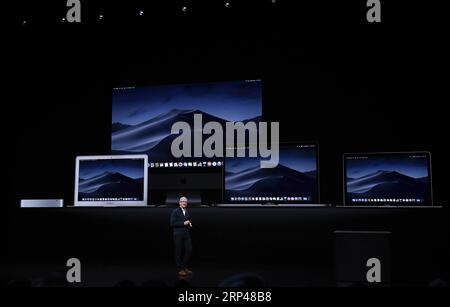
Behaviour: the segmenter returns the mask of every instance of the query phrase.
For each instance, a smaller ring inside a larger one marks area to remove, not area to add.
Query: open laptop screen
[[[403,153],[381,153],[359,154],[348,154],[344,155],[344,191],[345,205],[372,206],[432,206],[430,154],[426,152],[405,152]]]
[[[225,177],[224,202],[227,204],[259,204],[271,203],[276,204],[313,204],[319,202],[318,167],[318,149],[316,144],[312,143],[308,144],[280,144],[279,163],[275,168],[260,168],[260,161],[265,158],[255,157],[227,157],[225,160]]]
[[[132,156],[91,156],[77,157],[76,164],[75,205],[81,206],[126,205],[133,205],[137,206],[146,205],[147,188],[146,184],[147,176],[147,156]]]

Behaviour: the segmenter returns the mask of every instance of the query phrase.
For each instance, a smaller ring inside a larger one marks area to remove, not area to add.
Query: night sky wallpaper
[[[226,158],[225,163],[225,202],[232,202],[231,197],[308,197],[302,203],[318,202],[317,161],[317,149],[315,145],[299,146],[280,146],[280,160],[278,166],[274,168],[261,168],[260,163],[261,159],[266,159],[258,157],[254,158],[249,157],[243,158]]]
[[[132,198],[133,200],[143,200],[144,178],[144,174],[143,159],[138,159],[134,160],[128,159],[114,159],[110,160],[80,160],[79,165],[79,182],[78,199],[85,202],[87,198]]]
[[[414,199],[413,204],[419,203],[422,205],[431,205],[431,185],[429,177],[429,156],[426,154],[412,154],[378,154],[354,157],[350,156],[346,156],[346,203],[361,203],[361,201],[356,201],[353,199],[371,199],[375,198],[382,199]]]
[[[215,121],[224,125],[228,121],[260,121],[262,114],[262,105],[261,82],[257,80],[222,82],[187,84],[178,84],[131,88],[118,88],[113,91],[112,112],[112,126],[111,147],[113,154],[128,153],[147,153],[150,161],[166,161],[173,158],[171,154],[170,146],[178,134],[171,135],[171,126],[178,121],[183,121],[189,123],[193,127],[194,114],[202,114],[203,124],[210,121]]]

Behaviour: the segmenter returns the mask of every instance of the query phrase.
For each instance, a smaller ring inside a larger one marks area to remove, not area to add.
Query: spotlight
[[[230,5],[230,2],[228,1],[227,2],[226,1],[224,5],[227,9]]]
[[[61,20],[63,23],[67,20],[65,18],[64,16]]]
[[[24,26],[27,25],[27,20],[23,20],[21,24]]]
[[[187,7],[185,6],[182,7],[182,12],[186,12],[187,11]]]
[[[99,14],[99,18],[98,16],[99,20],[101,20],[103,19],[103,15],[101,14]]]
[[[140,10],[138,14],[140,15],[138,16],[143,16],[144,15],[144,11],[142,10]]]

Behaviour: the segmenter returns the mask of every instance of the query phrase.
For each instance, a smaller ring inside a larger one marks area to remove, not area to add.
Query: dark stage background
[[[63,259],[76,256],[94,261],[145,262],[149,263],[161,261],[170,267],[172,254],[167,209],[139,208],[18,210],[20,198],[64,198],[65,204],[72,204],[75,156],[105,154],[110,152],[111,90],[113,86],[147,85],[165,83],[215,81],[261,78],[263,82],[263,114],[266,121],[280,121],[281,141],[318,141],[320,151],[320,185],[322,203],[342,204],[342,154],[346,152],[423,150],[432,152],[434,201],[445,209],[418,210],[354,209],[327,208],[319,209],[192,209],[198,227],[195,231],[196,263],[207,262],[232,266],[255,260],[275,266],[287,263],[299,269],[298,280],[307,283],[310,275],[301,275],[309,267],[319,268],[317,283],[329,284],[333,275],[333,230],[392,230],[395,237],[396,281],[400,283],[426,282],[435,277],[449,278],[450,238],[447,185],[448,161],[446,146],[448,83],[448,53],[444,39],[444,20],[435,5],[417,6],[401,1],[395,5],[383,2],[382,24],[368,24],[365,19],[365,1],[345,1],[293,4],[283,0],[276,3],[253,1],[243,3],[237,1],[226,11],[221,1],[195,2],[185,14],[179,8],[182,3],[158,4],[130,1],[120,6],[98,2],[86,4],[84,21],[79,25],[63,23],[55,16],[64,16],[65,9],[63,0],[60,5],[32,4],[17,8],[16,25],[8,37],[7,52],[5,56],[7,81],[2,104],[3,150],[8,179],[5,188],[7,197],[2,203],[2,238],[7,263],[39,264],[40,259]],[[145,11],[143,18],[137,18],[136,13],[142,7]],[[96,13],[103,11],[106,19],[98,21]],[[413,265],[418,265],[418,276],[410,272]]]

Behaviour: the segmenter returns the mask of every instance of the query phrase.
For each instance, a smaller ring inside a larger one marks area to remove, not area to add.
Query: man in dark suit
[[[192,244],[190,232],[190,228],[192,228],[192,223],[191,223],[188,211],[187,212],[188,201],[186,197],[181,197],[179,201],[179,207],[173,210],[171,216],[170,220],[170,224],[173,229],[173,233],[175,249],[175,260],[179,271],[178,274],[181,277],[185,277],[193,273],[187,267],[188,263],[190,259],[192,251]]]

